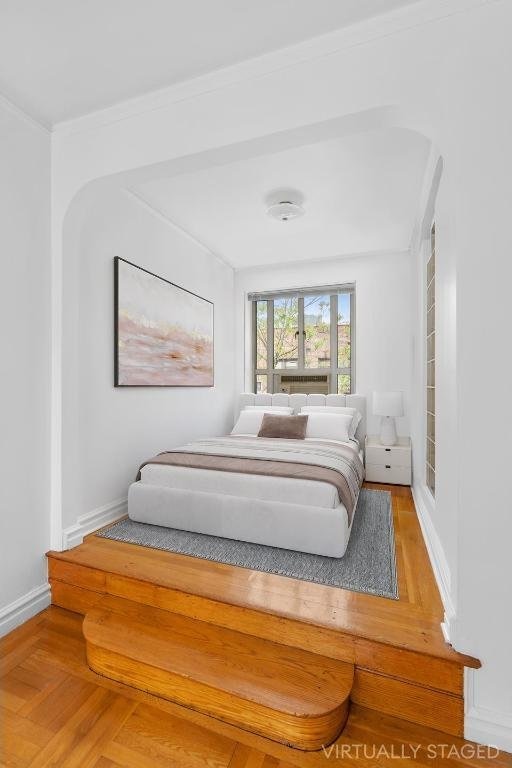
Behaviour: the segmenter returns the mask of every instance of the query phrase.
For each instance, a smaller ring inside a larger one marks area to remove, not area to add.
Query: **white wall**
[[[89,191],[79,216],[75,216],[67,234],[68,246],[64,284],[66,315],[63,441],[64,470],[63,478],[64,527],[73,526],[78,518],[124,498],[141,462],[156,453],[197,437],[224,433],[230,420],[233,395],[233,273],[231,269],[175,229],[164,219],[123,190],[103,190],[99,187]],[[215,388],[113,388],[113,262],[114,256],[120,256],[215,302]]]
[[[246,297],[248,292],[351,282],[356,283],[356,334],[355,361],[356,393],[368,395],[368,429],[371,434],[379,431],[379,419],[371,414],[371,394],[373,390],[400,390],[404,392],[405,417],[396,420],[399,434],[409,435],[409,418],[412,363],[412,336],[411,258],[408,253],[388,254],[383,253],[328,261],[306,262],[237,271],[235,275],[235,309],[237,318],[245,317],[245,323],[236,323],[236,379],[238,392],[252,389],[251,350],[251,325],[249,307]]]
[[[387,17],[194,81],[162,93],[96,114],[57,130],[54,137],[53,284],[58,288],[66,253],[61,248],[62,219],[74,194],[89,180],[173,160],[179,164],[185,156],[196,158],[235,144],[274,142],[288,132],[303,135],[313,123],[348,119],[356,114],[397,105],[389,119],[395,124],[421,132],[437,146],[444,159],[445,237],[451,251],[451,282],[444,287],[455,294],[455,366],[451,360],[444,410],[453,416],[437,443],[438,456],[443,456],[445,494],[438,493],[434,529],[449,569],[456,610],[450,637],[455,646],[480,657],[484,666],[476,673],[468,696],[467,735],[512,750],[512,669],[510,663],[510,545],[512,529],[509,475],[511,419],[508,405],[512,376],[507,325],[511,278],[512,108],[510,97],[512,3],[508,0],[423,0]],[[55,362],[52,389],[54,412],[52,443],[55,457],[54,480],[60,477],[59,433],[61,316],[57,302],[52,329]],[[497,417],[489,420],[482,451],[482,430],[473,428],[475,407],[488,405]],[[59,497],[55,492],[52,508],[56,530],[60,522]]]
[[[457,292],[458,508],[457,641],[462,648],[475,647],[483,663],[483,670],[471,676],[473,709],[468,712],[467,725],[476,738],[482,738],[490,726],[496,740],[512,751],[512,667],[510,655],[512,632],[512,557],[512,504],[510,479],[512,419],[510,400],[512,389],[511,321],[512,249],[512,228],[510,222],[512,207],[512,101],[507,95],[510,91],[512,5],[500,3],[494,12],[474,20],[470,34],[464,39],[458,64],[461,77],[461,102],[478,104],[461,134],[460,158],[457,164],[458,186],[453,213],[456,222]],[[478,402],[489,407],[490,422],[475,430],[475,412]],[[470,59],[475,75],[469,78],[464,67]]]
[[[0,242],[1,264],[0,291],[0,410],[0,463],[2,479],[0,486],[0,633],[5,632],[42,607],[47,599],[45,551],[49,545],[49,391],[50,381],[49,358],[50,322],[50,135],[5,103],[0,101]],[[15,603],[29,594],[29,603],[16,608]]]

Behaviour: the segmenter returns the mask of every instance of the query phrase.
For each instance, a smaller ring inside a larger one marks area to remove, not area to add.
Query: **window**
[[[287,291],[264,294],[250,294],[249,298],[252,303],[254,379],[255,391],[259,393],[286,391],[313,391],[345,394],[354,391],[354,343],[355,285],[345,285]]]
[[[435,223],[431,230],[429,256],[426,268],[426,401],[426,483],[431,493],[435,496]]]

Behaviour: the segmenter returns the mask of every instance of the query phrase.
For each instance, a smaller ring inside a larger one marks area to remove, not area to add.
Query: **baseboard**
[[[31,590],[17,600],[0,609],[0,638],[32,617],[50,605],[50,587],[47,582]]]
[[[62,548],[65,550],[75,547],[82,543],[84,537],[98,529],[113,522],[127,514],[127,498],[121,498],[97,508],[86,514],[79,517],[76,524],[64,529],[62,539]]]
[[[447,643],[453,644],[455,637],[456,611],[451,595],[451,574],[441,542],[432,521],[425,497],[426,491],[419,484],[415,484],[412,489],[412,493],[420,524],[434,574],[440,593],[444,609],[444,621],[441,625],[442,632]]]
[[[465,669],[465,727],[464,734],[466,739],[497,748],[512,753],[512,713],[493,710],[478,706],[475,702],[475,674],[478,670],[470,669]]]

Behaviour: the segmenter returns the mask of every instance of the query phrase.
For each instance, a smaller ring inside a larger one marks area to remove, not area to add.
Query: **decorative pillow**
[[[306,434],[306,438],[316,438],[334,440],[341,442],[349,442],[351,438],[350,434],[353,417],[349,414],[321,413],[312,413],[308,415],[308,420]]]
[[[308,415],[295,415],[295,416],[271,414],[264,414],[261,427],[258,433],[258,437],[289,439],[304,439],[306,435],[306,430],[309,418]]]
[[[277,413],[286,414],[290,415],[293,414],[293,408],[284,406],[260,405],[252,406],[245,406],[244,410],[255,411],[259,411],[271,413]]]
[[[352,417],[352,421],[349,432],[351,440],[354,439],[359,424],[362,418],[361,414],[357,409],[352,407],[332,406],[303,406],[299,412],[308,414],[315,413],[331,413],[351,415]]]

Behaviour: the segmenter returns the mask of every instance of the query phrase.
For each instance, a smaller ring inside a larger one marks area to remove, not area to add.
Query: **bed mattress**
[[[333,509],[340,504],[338,493],[335,487],[328,483],[283,477],[276,477],[191,468],[155,464],[143,466],[140,482],[165,487],[186,490],[193,488],[197,492],[214,493],[270,501],[286,502],[314,506],[320,506]]]
[[[329,483],[303,479],[244,474],[194,468],[152,464],[148,464],[141,469],[141,482],[158,486],[186,490],[193,489],[199,492],[224,494],[268,501],[275,501],[334,509],[341,505],[337,489]],[[355,441],[351,447],[357,450],[362,461],[362,452]]]

